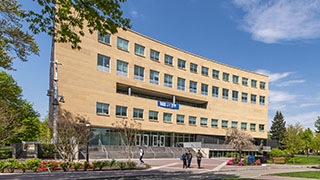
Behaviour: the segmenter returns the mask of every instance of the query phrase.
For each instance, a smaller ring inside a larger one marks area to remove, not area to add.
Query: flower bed
[[[235,160],[228,160],[226,164],[229,165],[236,165],[240,166],[255,165],[261,165],[261,161],[260,160],[256,160],[255,162],[250,161],[248,164],[248,161],[244,160],[238,162]]]

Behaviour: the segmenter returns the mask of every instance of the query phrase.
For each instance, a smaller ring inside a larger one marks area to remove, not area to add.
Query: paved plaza
[[[285,172],[308,171],[318,170],[316,166],[302,166],[269,164],[260,166],[246,166],[242,167],[238,166],[227,166],[226,162],[230,159],[226,158],[222,158],[202,159],[202,168],[198,169],[197,167],[196,158],[193,158],[191,168],[187,169],[182,169],[182,161],[178,159],[145,159],[145,163],[151,164],[152,168],[145,170],[128,170],[122,171],[118,170],[110,171],[99,171],[77,172],[70,172],[64,173],[60,172],[48,173],[40,173],[34,174],[30,173],[22,174],[0,174],[0,179],[14,179],[18,180],[33,179],[105,179],[145,179],[172,179],[176,180],[189,179],[205,179],[228,178],[247,178],[285,180],[301,180],[304,178],[294,178],[271,176],[267,176],[269,174]],[[135,158],[134,161],[139,162]]]

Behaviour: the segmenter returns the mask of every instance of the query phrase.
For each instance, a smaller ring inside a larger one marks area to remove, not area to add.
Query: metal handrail
[[[175,158],[175,154],[171,149],[170,147],[166,147],[164,148],[168,148],[171,153],[173,156],[173,158]]]

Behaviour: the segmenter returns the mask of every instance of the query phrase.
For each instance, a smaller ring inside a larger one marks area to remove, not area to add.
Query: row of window
[[[103,71],[110,72],[110,57],[105,56],[98,53],[98,69]],[[128,77],[128,63],[117,59],[117,75]],[[134,64],[134,79],[144,81],[145,77],[144,72],[145,68]],[[159,85],[159,79],[160,74],[158,71],[150,70],[149,82],[153,84]],[[173,87],[173,76],[168,74],[164,74],[164,86],[171,88]],[[186,79],[177,77],[177,89],[180,90],[185,91],[186,87]],[[198,82],[190,80],[189,83],[189,92],[194,93],[198,93]],[[201,83],[201,94],[207,96],[209,89],[209,85],[207,84]],[[222,90],[222,99],[229,99],[230,90],[225,88],[221,88]],[[219,97],[219,87],[212,86],[212,97]],[[232,89],[232,101],[238,101],[239,92]],[[247,104],[248,100],[248,93],[242,92],[241,95],[241,101]],[[250,98],[252,104],[257,104],[257,95],[251,93]],[[259,101],[260,105],[265,105],[265,96],[259,96]]]
[[[122,38],[118,37],[117,42],[117,47],[120,49],[127,51],[129,50],[128,45],[129,47],[129,41]],[[140,56],[145,56],[145,47],[141,45],[135,43],[134,45],[134,49],[135,53],[136,54]],[[105,34],[107,35],[102,36],[100,32],[98,34],[98,41],[108,44],[110,44],[110,34]],[[156,51],[157,50],[150,49],[150,59],[152,60],[159,61],[160,52]],[[165,64],[173,66],[173,56],[166,54],[165,53],[164,58],[164,62]],[[179,69],[186,69],[186,61],[178,58],[178,62],[177,65]],[[190,72],[197,73],[198,73],[198,65],[190,62]],[[205,76],[209,76],[209,68],[204,66],[201,66],[201,74]],[[216,79],[220,79],[220,71],[213,69],[212,70],[212,77]],[[222,80],[226,81],[230,81],[230,74],[225,72],[222,72]],[[249,79],[245,77],[242,77],[241,85],[248,86],[249,82]],[[235,75],[232,75],[232,82],[236,84],[239,84],[239,76]],[[258,84],[257,80],[252,79],[251,82],[251,87],[257,88],[257,84]],[[265,82],[260,81],[259,85],[260,89],[265,89]]]
[[[99,114],[109,115],[109,104],[101,103],[96,103],[96,113]],[[124,106],[116,106],[116,116],[128,117],[127,110],[128,108]],[[137,108],[133,108],[133,118],[142,119],[144,118],[144,110],[142,109]],[[158,121],[159,113],[158,111],[154,111],[150,110],[149,113],[149,120],[156,121]],[[173,114],[164,112],[163,115],[163,122],[167,122],[169,123],[173,122]],[[185,124],[185,119],[186,119],[185,115],[177,114],[176,117],[176,123],[179,124]],[[197,123],[197,117],[193,116],[188,116],[188,124],[191,125],[196,125]],[[203,126],[208,126],[208,118],[201,117],[200,120],[200,125]],[[229,128],[229,121],[227,120],[221,120],[221,128]],[[211,119],[211,127],[219,127],[219,120],[215,119]],[[239,127],[243,130],[247,130],[247,125],[249,124],[245,122],[241,122],[241,127]],[[238,122],[234,121],[231,121],[231,128],[238,128]],[[250,130],[255,132],[256,128],[256,124],[254,123],[250,123]],[[264,131],[264,124],[259,124],[259,131]]]

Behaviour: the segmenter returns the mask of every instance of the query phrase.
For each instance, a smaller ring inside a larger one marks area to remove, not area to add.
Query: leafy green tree
[[[320,133],[316,133],[313,139],[311,144],[311,148],[318,153],[320,150]]]
[[[316,133],[320,133],[320,116],[318,116],[318,118],[315,122],[315,126],[316,130],[315,131]]]
[[[311,129],[309,128],[306,129],[302,132],[301,137],[304,142],[304,148],[307,154],[308,157],[309,155],[309,151],[311,147],[313,137],[313,133]]]
[[[283,135],[283,138],[281,142],[285,150],[293,156],[304,149],[304,142],[302,138],[303,129],[301,125],[301,124],[298,123],[294,125],[289,125],[286,131]]]
[[[47,115],[44,120],[45,121],[40,122],[40,141],[43,142],[51,142],[52,133],[50,128],[49,125],[49,120]]]
[[[277,111],[275,116],[272,122],[272,125],[270,129],[270,133],[271,139],[275,139],[279,141],[280,143],[282,140],[284,132],[285,134],[286,128],[286,123],[282,114],[282,113]]]

